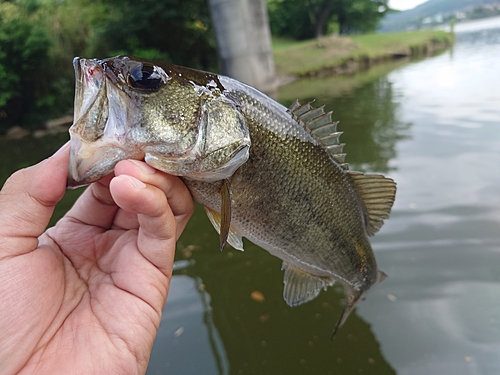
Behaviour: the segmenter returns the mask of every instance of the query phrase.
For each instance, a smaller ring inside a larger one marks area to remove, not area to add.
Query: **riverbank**
[[[449,48],[454,42],[454,35],[445,31],[424,30],[426,31],[419,31],[395,33],[346,36],[332,36],[324,37],[318,40],[295,41],[273,38],[273,50],[279,86],[283,86],[301,77],[318,77],[358,72],[381,63],[396,62],[400,61],[404,58],[430,55],[439,51]],[[66,131],[72,122],[72,116],[65,116],[49,121],[33,132],[18,126],[11,127],[1,138],[14,139],[20,139],[30,134],[36,137],[42,137],[48,134],[53,134]],[[345,90],[344,86],[339,86],[338,89]]]
[[[408,32],[346,36],[339,36],[335,35],[321,38],[317,40],[299,41],[301,42],[278,39],[273,39],[273,51],[278,79],[281,84],[291,81],[298,77],[327,76],[325,75],[352,73],[356,71],[363,70],[380,63],[403,58],[429,55],[448,48],[454,43],[454,35],[448,32],[437,30],[425,30]]]
[[[3,139],[19,140],[29,135],[33,136],[35,138],[39,138],[43,137],[47,135],[52,135],[60,133],[67,132],[73,121],[73,115],[66,115],[61,117],[47,121],[37,129],[27,129],[18,125],[8,128],[3,136],[0,137],[0,140]]]

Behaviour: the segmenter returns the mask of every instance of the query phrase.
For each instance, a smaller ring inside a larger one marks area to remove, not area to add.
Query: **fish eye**
[[[160,88],[162,82],[162,78],[153,65],[145,64],[140,64],[132,68],[128,76],[128,84],[133,88],[142,91],[154,91]]]

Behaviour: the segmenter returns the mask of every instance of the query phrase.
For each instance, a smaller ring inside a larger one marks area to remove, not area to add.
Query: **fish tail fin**
[[[350,295],[349,294],[348,299],[336,324],[331,336],[331,340],[333,340],[336,334],[340,328],[345,322],[349,316],[358,300],[360,299],[361,295],[362,294],[357,294],[359,295]]]

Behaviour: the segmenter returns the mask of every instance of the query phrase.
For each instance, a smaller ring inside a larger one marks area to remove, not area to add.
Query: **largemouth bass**
[[[349,171],[336,126],[329,113],[308,103],[295,102],[287,109],[257,90],[231,78],[172,65],[161,66],[146,60],[121,56],[103,60],[75,58],[76,84],[74,123],[70,129],[71,143],[68,187],[73,188],[91,183],[112,172],[116,162],[129,158],[141,160],[162,171],[181,177],[196,200],[203,205],[214,227],[220,234],[220,248],[224,248],[226,241],[235,248],[243,250],[242,236],[283,260],[285,300],[291,307],[309,301],[335,282],[342,284],[346,292],[347,301],[334,332],[344,323],[355,304],[365,292],[384,278],[384,274],[379,271],[368,237],[376,233],[388,217],[395,198],[396,186],[393,180],[380,175]]]

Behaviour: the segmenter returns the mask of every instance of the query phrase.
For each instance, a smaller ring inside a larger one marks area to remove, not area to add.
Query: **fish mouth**
[[[87,185],[98,180],[112,172],[116,164],[120,159],[105,157],[107,156],[120,154],[120,149],[107,147],[100,147],[86,143],[75,137],[72,137],[70,143],[70,151],[68,171],[67,187],[73,189]]]
[[[134,111],[118,110],[113,109],[132,107],[130,99],[117,87],[108,82],[109,78],[103,66],[102,61],[91,59],[75,58],[73,62],[76,80],[74,114],[74,122],[69,130],[70,136],[70,152],[67,187],[72,189],[92,183],[113,172],[115,165],[121,160],[129,158],[141,159],[145,156],[135,147],[126,146],[127,127],[135,122],[132,118]]]
[[[70,143],[70,149],[67,184],[67,188],[74,189],[91,184],[112,173],[116,164],[122,160],[129,159],[144,160],[144,153],[138,149],[132,150],[125,150],[115,144],[103,144],[103,142],[99,142],[95,144],[91,144],[84,142],[76,137],[72,137]]]

